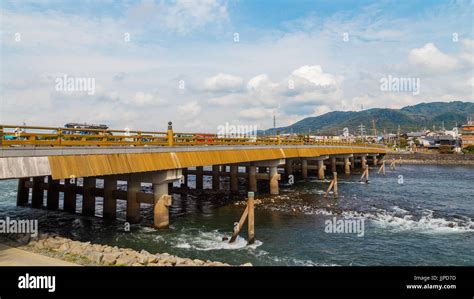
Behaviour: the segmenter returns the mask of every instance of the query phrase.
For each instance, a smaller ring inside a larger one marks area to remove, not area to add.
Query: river
[[[263,202],[256,206],[255,217],[256,243],[247,247],[245,229],[235,243],[230,244],[221,240],[223,236],[230,236],[234,222],[238,221],[244,206],[235,204],[245,199],[245,181],[240,182],[241,195],[184,195],[174,194],[171,210],[171,227],[167,230],[155,230],[150,227],[152,220],[152,208],[144,203],[141,211],[144,219],[141,224],[131,226],[131,232],[124,231],[125,202],[119,201],[118,221],[105,221],[98,217],[84,217],[63,212],[16,207],[17,180],[0,181],[0,218],[39,219],[40,232],[54,232],[77,240],[146,250],[153,253],[164,252],[184,257],[214,260],[234,264],[250,262],[255,265],[317,265],[322,266],[411,265],[465,265],[474,266],[474,166],[403,165],[383,176],[371,171],[369,184],[360,183],[358,174],[339,176],[339,199],[324,198],[323,193],[329,184],[311,177],[307,180],[297,180],[293,186],[282,184],[278,197],[258,193],[256,199]],[[335,216],[337,220],[364,219],[364,235],[352,233],[327,233],[327,220],[333,221]],[[98,197],[96,211],[97,215],[101,214],[102,200]],[[205,177],[205,187],[210,188],[210,178]],[[78,208],[80,212],[81,199],[78,195]]]

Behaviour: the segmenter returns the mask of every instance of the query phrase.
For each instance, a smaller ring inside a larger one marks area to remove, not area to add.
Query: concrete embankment
[[[89,242],[81,242],[57,236],[49,236],[32,242],[20,248],[20,249],[82,265],[93,266],[231,266],[228,264],[214,261],[184,258],[164,253],[159,253],[153,254],[143,250],[139,252],[128,248],[121,248],[98,244],[92,244]],[[252,266],[249,262],[241,266]]]
[[[20,249],[11,247],[7,245],[0,244],[0,266],[78,266],[78,264],[73,263],[59,259],[39,254],[34,253]]]
[[[474,165],[474,154],[449,154],[427,153],[388,153],[384,159],[388,161],[395,159],[403,164],[415,164],[438,165]]]

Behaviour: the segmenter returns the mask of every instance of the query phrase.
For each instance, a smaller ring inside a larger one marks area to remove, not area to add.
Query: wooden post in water
[[[247,205],[237,225],[234,229],[232,236],[229,242],[229,243],[233,243],[236,239],[242,228],[248,215],[248,209],[249,211],[248,205]]]
[[[382,172],[385,176],[385,161],[382,161],[382,165],[380,167],[378,171],[378,175],[379,174]]]
[[[324,197],[326,197],[328,196],[330,191],[333,190],[333,195],[336,200],[338,196],[337,175],[337,172],[333,172],[333,181],[332,179],[328,189],[324,195]]]
[[[255,240],[254,220],[254,192],[248,192],[248,200],[247,204],[248,208],[248,244],[253,244]]]
[[[366,165],[365,169],[362,175],[360,180],[363,181],[365,178],[365,182],[368,183],[369,179],[369,167]]]
[[[392,159],[392,163],[391,161],[390,168],[393,170],[395,170],[395,167],[396,161],[393,157]]]
[[[233,243],[236,239],[242,229],[245,222],[248,218],[248,244],[253,244],[255,240],[254,221],[254,192],[248,192],[248,198],[247,205],[238,223],[234,229],[232,236],[229,242],[229,243]]]

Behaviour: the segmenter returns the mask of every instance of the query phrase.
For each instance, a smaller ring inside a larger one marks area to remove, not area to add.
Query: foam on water
[[[216,230],[208,232],[199,231],[198,235],[194,236],[187,234],[185,236],[181,236],[174,240],[174,247],[188,249],[193,249],[202,251],[217,250],[228,250],[251,249],[255,249],[263,244],[261,241],[257,240],[251,245],[247,245],[247,240],[239,236],[237,238],[234,243],[229,243],[229,241],[222,241],[223,233]]]

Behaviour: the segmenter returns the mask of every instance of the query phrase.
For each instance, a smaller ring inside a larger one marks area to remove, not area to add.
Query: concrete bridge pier
[[[318,179],[320,180],[324,180],[325,176],[326,165],[325,167],[324,162],[324,161],[330,158],[328,157],[330,156],[320,156],[316,157],[306,158],[309,160],[313,160],[317,161],[317,165],[315,165],[315,169],[317,169],[318,175]]]
[[[57,210],[59,206],[59,189],[60,181],[58,180],[53,180],[52,176],[48,176],[48,180],[47,199],[47,209],[50,210]]]
[[[287,180],[288,180],[290,175],[293,175],[293,160],[291,159],[286,159],[285,170],[285,175]]]
[[[96,186],[96,178],[92,177],[85,177],[87,178],[83,178],[83,191],[82,210],[82,214],[86,216],[94,216],[95,214],[95,209],[96,199],[92,192],[93,192],[93,188],[94,190]]]
[[[237,178],[238,172],[238,165],[231,165],[230,168],[230,188],[232,193],[234,193],[238,192],[238,176]]]
[[[203,188],[203,166],[197,166],[196,169],[196,177],[195,182],[197,191],[198,190],[202,190]]]
[[[303,158],[301,161],[301,174],[303,179],[306,179],[308,176],[308,160]]]
[[[250,192],[257,192],[257,182],[256,171],[256,167],[255,165],[251,165],[249,166],[248,167],[248,188]]]
[[[127,183],[127,196],[126,219],[128,223],[134,224],[139,223],[141,219],[140,212],[140,203],[137,199],[137,193],[140,192],[141,187],[141,183],[135,174],[130,174]]]
[[[113,193],[117,188],[117,179],[116,177],[112,175],[113,176],[105,176],[104,179],[104,186],[103,209],[103,218],[106,219],[115,220],[116,218],[117,203],[117,199],[115,198]]]
[[[279,193],[279,187],[278,182],[281,178],[280,174],[278,172],[278,166],[284,164],[285,164],[285,159],[277,159],[275,160],[268,160],[256,162],[257,164],[258,162],[258,167],[262,166],[270,168],[269,169],[269,174],[268,176],[269,180],[270,194],[273,195],[278,195]]]
[[[344,165],[345,173],[346,175],[350,175],[351,171],[351,162],[350,162],[348,157],[344,158]]]
[[[334,157],[331,157],[331,171],[332,173],[337,172],[337,166],[336,157],[332,156]]]
[[[75,213],[76,211],[76,194],[75,189],[76,191],[76,179],[65,179],[64,182],[64,203],[63,210],[70,213]]]
[[[212,168],[212,189],[215,190],[219,190],[220,186],[220,178],[219,174],[220,166],[218,165],[213,165]]]
[[[43,206],[44,194],[44,190],[42,185],[44,182],[44,177],[33,177],[33,181],[32,200],[32,207],[35,208],[40,208]]]
[[[169,208],[172,203],[172,198],[169,194],[168,184],[180,179],[182,175],[181,170],[169,170],[165,171],[160,171],[153,174],[152,177],[154,205],[153,213],[154,217],[154,227],[160,229],[169,227]]]
[[[182,182],[180,187],[184,189],[187,189],[188,187],[188,168],[183,168],[182,171],[183,178],[183,182]]]
[[[28,205],[29,197],[29,188],[26,187],[26,183],[29,182],[30,182],[30,178],[20,178],[18,181],[17,201],[17,206],[24,206]]]

